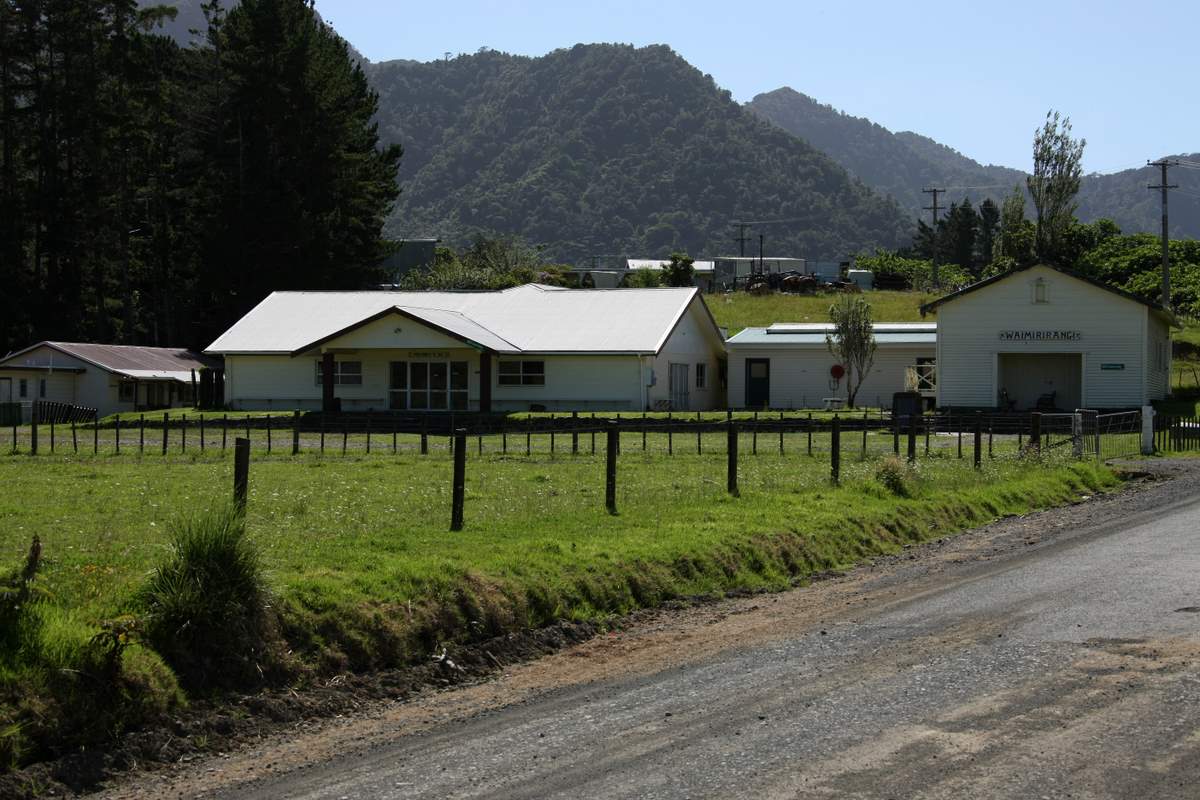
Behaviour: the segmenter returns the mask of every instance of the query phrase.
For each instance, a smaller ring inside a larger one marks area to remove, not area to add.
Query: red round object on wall
[[[831,376],[836,379],[840,380],[845,374],[845,370],[843,366],[839,364],[836,364],[831,367],[830,372]]]

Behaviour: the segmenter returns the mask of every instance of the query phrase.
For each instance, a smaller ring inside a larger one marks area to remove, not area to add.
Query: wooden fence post
[[[893,420],[893,450],[895,456],[899,456],[900,452],[899,438],[900,430],[900,415],[894,415]]]
[[[294,410],[292,432],[292,455],[298,455],[300,447],[300,410]]]
[[[365,428],[366,430],[366,437],[365,450],[366,454],[370,454],[371,448],[372,417],[369,413],[366,418]]]
[[[181,423],[180,427],[181,435],[181,453],[186,451],[187,423],[186,414],[181,414]]]
[[[556,439],[554,423],[555,423],[555,416],[552,412],[549,417],[550,423],[550,452],[552,456],[555,454],[556,446]]]
[[[673,455],[673,412],[668,411],[667,421],[668,443],[668,456]]]
[[[1030,417],[1031,429],[1029,440],[1031,448],[1035,451],[1040,451],[1041,445],[1041,412],[1033,412]]]
[[[974,431],[974,466],[977,470],[981,468],[982,447],[982,412],[976,411]]]
[[[620,454],[621,448],[620,426],[621,422],[621,416],[620,412],[616,412],[616,419],[617,429],[616,441],[617,453]]]
[[[868,434],[869,412],[864,410],[863,421],[863,426],[861,438],[861,453],[860,460],[864,461],[867,459],[868,439]]]
[[[646,428],[647,420],[647,415],[644,410],[642,413],[642,449],[644,453],[647,449],[647,432]],[[594,446],[593,451],[594,453]]]
[[[40,401],[34,400],[31,406],[31,455],[37,455],[38,449],[38,434],[39,412]]]
[[[205,437],[206,439],[205,428],[205,420],[202,412],[199,416],[199,433],[200,449],[202,453],[205,451],[206,444]]]
[[[164,412],[163,417],[162,437],[161,446],[161,453],[163,456],[167,455],[168,446],[169,424],[169,412]]]
[[[915,463],[917,456],[916,451],[917,429],[918,420],[916,414],[909,414],[909,426],[907,440],[907,459],[909,463]]]
[[[606,432],[606,481],[605,500],[608,513],[617,514],[616,496],[617,459],[618,451],[618,423],[609,420]]]
[[[234,463],[234,502],[236,510],[241,514],[245,513],[247,503],[250,448],[250,439],[236,438],[235,442]]]
[[[702,455],[702,435],[701,430],[698,426],[697,430],[697,454]],[[701,412],[697,410],[697,423],[699,427],[702,423]]]
[[[527,417],[525,426],[526,430],[526,455],[527,457],[531,455],[531,436],[533,421],[533,417]]]
[[[120,453],[120,436],[121,428],[120,415],[116,414],[114,417],[115,451],[116,455]]]
[[[398,451],[398,444],[397,437],[398,435],[396,418],[395,418],[394,413],[391,420],[392,446],[392,452],[394,456]]]
[[[989,415],[988,426],[988,455],[989,459],[994,458],[993,443],[994,419]]]
[[[420,455],[428,455],[428,417],[422,414],[421,419],[420,446]]]
[[[573,410],[571,415],[572,427],[572,434],[571,439],[572,445],[572,455],[578,455],[578,412]]]
[[[464,524],[465,476],[466,444],[466,428],[462,428],[454,430],[453,441],[454,445],[453,464],[452,509],[450,531],[462,531]]]
[[[348,444],[349,424],[349,420],[343,420],[343,439],[341,453],[344,457],[346,455]]]
[[[831,480],[834,485],[839,484],[840,478],[840,421],[839,417],[836,413],[832,419],[831,428]]]
[[[76,420],[72,416],[71,425],[71,429],[73,453],[78,454],[78,446],[76,426]]]
[[[927,458],[930,454],[930,420],[925,418],[922,414],[922,422],[924,431],[925,447],[925,454]],[[933,420],[934,424],[936,424],[936,415]]]
[[[228,415],[223,413],[222,420],[222,425],[221,446],[222,454],[226,450],[227,442],[228,420]]]
[[[94,455],[98,454],[98,429],[99,415],[98,410],[93,412],[93,453]]]
[[[50,418],[50,450],[51,454],[54,454],[56,447],[56,415],[52,414]]]
[[[783,425],[785,421],[785,415],[782,409],[779,413],[779,418],[780,424],[778,446],[780,455],[784,455],[784,429]],[[811,449],[811,431],[809,435],[810,443],[810,451]]]
[[[812,457],[813,449],[812,443],[813,439],[813,433],[812,429],[813,425],[813,417],[811,412],[808,412],[806,427],[807,437],[807,450],[808,456]],[[783,454],[782,443],[782,437],[781,435],[780,446],[780,453]]]
[[[265,418],[266,428],[267,455],[271,454],[272,450],[272,418],[270,414],[267,414]]]
[[[143,455],[145,447],[145,415],[143,413],[139,415],[139,455]]]
[[[732,421],[728,421],[727,448],[727,489],[729,494],[735,497],[739,495],[738,484],[738,432],[736,424]]]
[[[758,422],[758,411],[753,411],[752,444],[752,455],[757,455],[757,444]]]
[[[596,416],[594,411],[591,415],[592,423],[592,430],[590,436],[590,442],[591,454],[595,455],[596,449],[596,433],[595,429],[596,425]],[[645,443],[645,435],[643,432],[643,443]],[[643,411],[643,418],[645,415]]]

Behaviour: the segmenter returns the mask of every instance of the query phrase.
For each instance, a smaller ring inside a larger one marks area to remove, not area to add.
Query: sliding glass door
[[[390,363],[389,408],[397,410],[439,411],[468,409],[469,363],[465,361],[397,361]]]

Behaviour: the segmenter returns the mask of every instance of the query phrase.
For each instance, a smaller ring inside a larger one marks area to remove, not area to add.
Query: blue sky
[[[1085,170],[1107,172],[1140,165],[1163,154],[1200,151],[1200,2],[1026,2],[888,3],[641,0],[557,0],[453,0],[441,3],[410,3],[393,0],[317,0],[318,11],[372,61],[405,58],[424,61],[487,48],[535,56],[580,42],[666,43],[742,101],[785,84],[856,116],[865,116],[893,130],[912,130],[934,138],[979,161],[1029,169],[1031,137],[1050,107],[1071,116],[1076,136],[1086,137]]]

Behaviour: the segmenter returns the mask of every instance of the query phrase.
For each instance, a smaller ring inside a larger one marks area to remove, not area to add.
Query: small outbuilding
[[[728,340],[729,368],[729,398],[731,406],[742,408],[819,408],[829,404],[826,400],[845,401],[849,395],[843,368],[829,349],[826,338],[835,330],[831,323],[777,323],[765,328],[746,328]],[[873,327],[877,348],[873,365],[857,392],[856,405],[891,408],[894,392],[919,391],[931,401],[934,395],[933,377],[938,327],[935,323],[876,323]]]
[[[1169,309],[1077,274],[1042,264],[1001,273],[922,306],[922,314],[937,312],[937,406],[1013,410],[1117,409],[1138,407],[1166,397],[1170,390],[1171,328],[1178,325]]]
[[[187,349],[69,342],[43,341],[0,358],[0,403],[20,404],[27,420],[32,402],[40,400],[72,404],[97,409],[100,415],[194,405],[202,370],[220,370],[221,361]]]
[[[426,412],[471,411],[586,410],[639,411],[645,409],[705,410],[723,407],[726,397],[720,374],[724,357],[723,338],[697,288],[571,289],[529,284],[501,291],[427,292],[370,291],[352,292],[293,291],[272,293],[205,350],[225,358],[225,401],[231,408]]]

